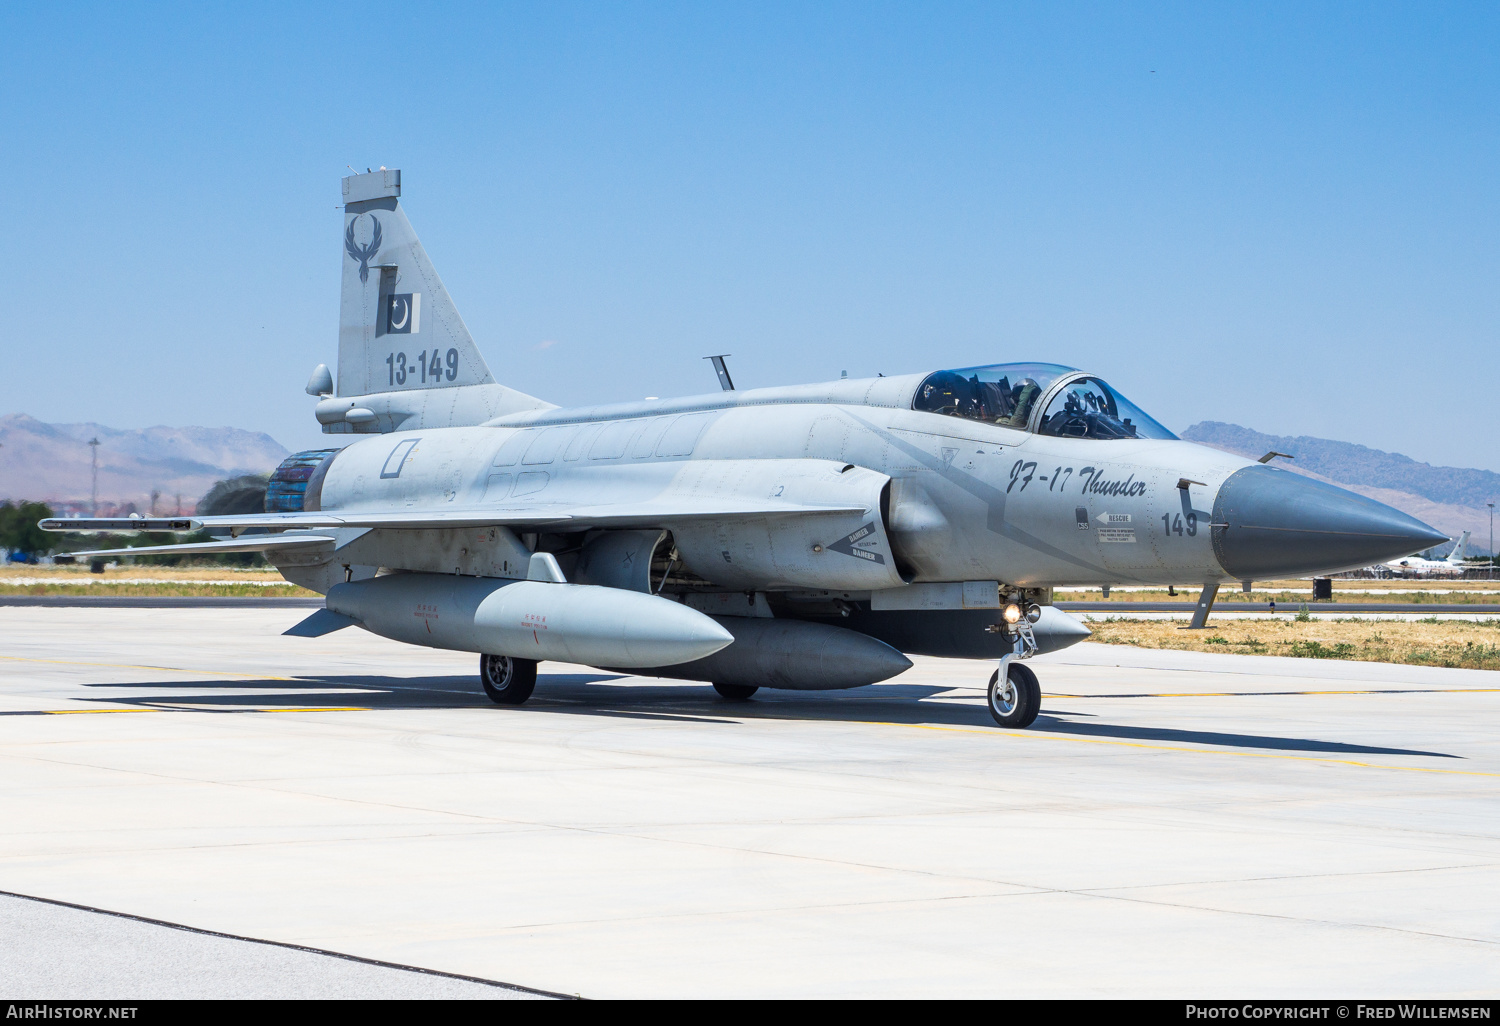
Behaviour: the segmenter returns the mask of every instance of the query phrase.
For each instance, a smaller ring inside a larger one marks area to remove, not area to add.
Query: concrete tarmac
[[[842,693],[761,692],[748,704],[722,701],[709,688],[546,664],[533,701],[517,709],[493,707],[478,688],[475,656],[409,648],[352,629],[316,640],[280,637],[304,609],[0,608],[0,889],[207,930],[465,976],[582,996],[791,996],[1494,997],[1500,983],[1500,745],[1500,673],[1376,664],[1141,650],[1088,644],[1036,661],[1045,709],[1031,731],[997,729],[983,706],[987,664],[926,658],[891,683]],[[265,971],[241,971],[203,935],[174,931],[172,951],[93,912],[64,917],[0,902],[0,986],[13,995],[72,997],[107,950],[112,997],[166,996],[180,979],[228,994],[264,993]],[[388,990],[348,975],[349,961],[314,952],[295,972],[331,995]]]
[[[190,999],[537,999],[549,996],[501,984],[350,958],[337,954],[229,936],[19,896],[0,894],[0,987],[7,996],[29,1000]]]

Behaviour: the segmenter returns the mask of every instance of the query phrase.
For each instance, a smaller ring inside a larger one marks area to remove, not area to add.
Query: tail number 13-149
[[[458,373],[458,351],[450,347],[445,356],[437,349],[432,350],[430,355],[420,351],[409,359],[406,353],[394,353],[387,356],[388,385],[403,385],[420,373],[420,383],[424,384],[455,380]]]

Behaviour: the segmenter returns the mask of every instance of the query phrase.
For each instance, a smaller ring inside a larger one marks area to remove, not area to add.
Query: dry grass
[[[132,597],[317,597],[315,593],[285,581],[273,568],[123,566],[108,570],[103,574],[91,574],[87,566],[27,566],[14,565],[0,568],[0,595],[78,595]]]
[[[245,568],[225,566],[172,567],[148,565],[122,565],[109,569],[104,574],[92,574],[87,565],[11,565],[0,566],[0,583],[21,579],[42,579],[59,581],[80,580],[106,581],[117,578],[141,579],[146,578],[164,581],[282,581],[280,574],[272,567]]]
[[[107,581],[92,585],[82,583],[52,582],[41,584],[18,585],[0,582],[0,596],[24,595],[146,597],[231,597],[254,598],[291,597],[319,597],[316,593],[290,583],[262,586],[249,583],[173,582],[113,583]]]
[[[1437,603],[1441,604],[1500,603],[1500,580],[1449,580],[1434,578],[1426,581],[1400,580],[1334,580],[1332,601],[1361,602]],[[1222,586],[1218,594],[1218,601],[1268,603],[1273,597],[1279,606],[1311,601],[1312,581],[1306,580],[1260,582],[1249,594],[1231,582]],[[1176,596],[1169,595],[1166,586],[1136,590],[1113,589],[1106,601],[1099,590],[1087,591],[1058,588],[1054,596],[1055,600],[1064,602],[1105,601],[1124,603],[1175,601],[1196,602],[1198,588],[1178,587]]]
[[[1260,619],[1211,620],[1207,629],[1196,631],[1183,630],[1183,621],[1104,618],[1086,620],[1097,642],[1158,649],[1335,659],[1500,670],[1500,618],[1477,621],[1433,618],[1412,621],[1351,618],[1300,621],[1291,616]]]

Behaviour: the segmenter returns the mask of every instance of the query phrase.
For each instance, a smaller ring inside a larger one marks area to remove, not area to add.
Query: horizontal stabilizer
[[[307,637],[320,637],[351,626],[359,626],[359,621],[352,617],[325,608],[318,610],[294,626],[283,632],[284,636]]]
[[[111,556],[134,556],[164,554],[179,555],[222,553],[229,552],[251,552],[302,548],[334,543],[335,539],[329,536],[309,535],[255,535],[246,537],[208,542],[189,543],[84,551],[69,554],[76,558],[87,558]]]

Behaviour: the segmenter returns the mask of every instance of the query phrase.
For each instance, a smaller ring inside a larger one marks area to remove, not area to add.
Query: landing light
[[[1004,607],[1002,613],[1002,617],[1005,622],[1012,625],[1017,623],[1022,619],[1023,613],[1021,605],[1015,602],[1011,602]]]

